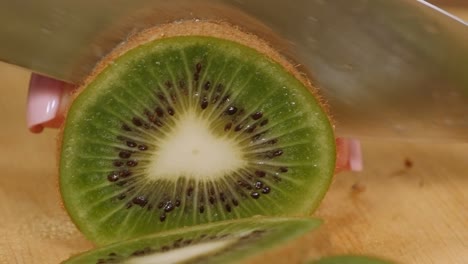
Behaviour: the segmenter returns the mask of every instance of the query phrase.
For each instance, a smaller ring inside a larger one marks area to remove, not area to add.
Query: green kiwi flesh
[[[320,220],[309,218],[271,218],[256,217],[247,219],[226,221],[173,230],[116,243],[75,256],[64,262],[66,264],[113,264],[117,263],[136,264],[146,264],[195,263],[237,263],[263,253],[285,244],[289,241],[302,235],[316,228],[321,224]]]
[[[74,100],[64,123],[60,157],[60,188],[65,207],[80,230],[91,240],[98,244],[106,244],[147,234],[180,227],[259,215],[270,216],[309,215],[318,205],[327,190],[334,172],[336,154],[333,130],[327,115],[308,87],[268,56],[244,45],[229,40],[204,36],[178,36],[149,41],[124,53],[110,63],[90,81]]]
[[[335,256],[325,257],[317,261],[314,261],[308,263],[310,264],[390,264],[394,263],[389,261],[374,257],[366,256],[365,256],[364,256],[342,255],[344,256]]]

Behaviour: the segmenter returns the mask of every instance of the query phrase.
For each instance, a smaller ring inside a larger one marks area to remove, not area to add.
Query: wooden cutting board
[[[299,263],[299,259],[313,256],[317,250],[323,254],[355,253],[379,255],[404,263],[468,263],[468,144],[441,144],[430,142],[417,143],[371,139],[362,141],[365,160],[365,170],[360,173],[342,173],[336,176],[331,188],[316,215],[324,219],[325,223],[317,240],[301,240],[288,248],[296,251],[298,256],[288,258],[288,263]],[[57,131],[49,130],[39,135],[29,134],[25,122],[25,105],[29,72],[0,62],[0,118],[1,122],[0,135],[0,263],[22,263],[29,264],[58,263],[73,254],[90,249],[93,245],[84,238],[71,222],[61,205],[57,184],[55,157]]]

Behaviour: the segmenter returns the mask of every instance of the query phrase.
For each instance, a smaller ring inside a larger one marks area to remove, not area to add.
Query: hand
[[[33,73],[30,80],[27,107],[27,123],[30,131],[34,133],[41,133],[45,127],[50,128],[59,128],[63,122],[65,114],[71,101],[71,94],[77,88],[74,85]],[[362,171],[362,156],[360,143],[357,139],[340,138],[336,138],[337,154],[336,173],[347,170],[358,171]]]

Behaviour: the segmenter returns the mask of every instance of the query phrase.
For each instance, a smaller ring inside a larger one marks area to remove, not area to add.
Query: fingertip
[[[64,112],[66,108],[64,105],[69,103],[67,99],[71,89],[74,89],[74,86],[68,83],[33,73],[30,80],[28,97],[27,102],[27,126],[32,133],[41,133],[45,127],[50,128],[59,128],[62,122],[63,122]]]
[[[361,146],[360,141],[359,141],[355,139],[350,139],[348,144],[349,146],[349,166],[351,171],[362,171],[363,169],[363,163]]]
[[[344,171],[363,171],[363,166],[362,153],[360,141],[355,139],[349,138],[336,138],[337,156],[335,174]]]

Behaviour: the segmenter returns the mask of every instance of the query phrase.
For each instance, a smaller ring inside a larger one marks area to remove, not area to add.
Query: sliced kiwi
[[[394,262],[389,262],[389,261],[374,257],[366,256],[348,255],[344,255],[342,256],[333,256],[325,257],[319,260],[310,262],[307,264],[391,264]]]
[[[120,54],[94,75],[72,103],[64,126],[61,144],[60,185],[65,207],[81,231],[99,245],[164,230],[192,225],[259,215],[271,216],[302,215],[311,213],[318,205],[329,185],[334,171],[335,155],[334,135],[328,116],[307,85],[270,57],[256,50],[230,40],[207,36],[176,36],[149,41]]]
[[[113,264],[117,263],[138,264],[150,264],[191,263],[238,263],[260,254],[267,250],[273,249],[316,228],[321,224],[320,220],[308,218],[271,218],[255,217],[249,219],[225,221],[168,231],[113,244],[108,246],[90,251],[74,257],[64,262],[66,264],[78,263],[83,264],[93,263],[100,264]]]

